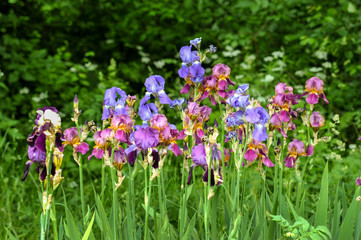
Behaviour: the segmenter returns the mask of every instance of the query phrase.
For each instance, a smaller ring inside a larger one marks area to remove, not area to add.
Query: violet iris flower
[[[254,124],[253,139],[259,141],[264,141],[269,138],[268,137],[267,132],[265,126],[269,119],[269,115],[267,111],[262,107],[257,107],[255,108],[251,106],[246,107],[245,115],[245,119],[246,121]]]
[[[118,141],[122,143],[126,143],[130,144],[129,137],[134,125],[134,121],[127,115],[121,114],[112,118],[110,129],[111,129],[115,131],[115,136],[114,136]]]
[[[89,151],[89,146],[88,144],[84,142],[80,142],[78,129],[76,127],[72,127],[67,129],[64,131],[64,136],[62,140],[64,141],[62,146],[61,151],[68,145],[75,149],[76,152],[80,152],[83,156],[84,155]]]
[[[293,141],[289,143],[288,148],[288,154],[284,160],[285,164],[286,167],[290,168],[294,168],[296,163],[296,160],[301,156],[311,156],[313,153],[313,146],[311,145],[308,146],[306,150],[303,142],[297,139],[294,139]]]
[[[234,94],[227,99],[226,102],[227,103],[231,106],[235,108],[240,108],[244,110],[245,110],[248,105],[250,105],[249,99],[249,95],[247,93],[248,88],[249,90],[249,85],[247,84],[242,84],[244,85],[240,85]]]
[[[188,46],[183,46],[180,50],[180,57],[183,63],[181,69],[178,70],[178,73],[181,78],[187,78],[190,73],[189,68],[189,66],[193,64],[193,62],[198,61],[200,60],[198,55],[197,51],[192,51],[192,45]]]
[[[115,116],[120,114],[124,114],[129,115],[128,111],[126,110],[125,105],[127,97],[127,94],[121,89],[116,87],[112,87],[112,88],[106,90],[103,102],[103,109],[102,120],[108,119],[110,117]],[[119,94],[120,98],[116,95]]]
[[[153,115],[158,113],[159,110],[158,109],[154,103],[147,103],[150,99],[150,94],[146,94],[141,100],[140,103],[138,113],[142,120],[144,121],[148,121]]]
[[[305,93],[302,95],[308,95],[306,101],[311,105],[317,104],[319,100],[320,96],[327,104],[329,103],[323,91],[323,84],[324,84],[322,80],[316,77],[312,77],[306,81],[305,88]]]
[[[173,152],[175,156],[179,156],[183,153],[181,149],[179,147],[176,142],[180,134],[176,127],[173,125],[168,123],[166,116],[162,114],[156,114],[151,118],[150,122],[150,126],[155,129],[159,130],[159,144],[163,145]]]
[[[319,129],[325,125],[325,120],[323,116],[317,111],[312,112],[312,113],[310,117],[310,125],[313,130],[313,131],[317,132]]]
[[[268,167],[273,167],[274,165],[274,163],[272,163],[268,156],[268,149],[265,144],[264,144],[261,142],[254,140],[251,143],[247,145],[247,149],[245,153],[244,157],[247,161],[252,162],[257,159],[259,162],[260,163]]]
[[[28,155],[29,161],[26,162],[24,173],[22,180],[23,181],[25,180],[29,172],[30,168],[33,163],[37,164],[38,166],[36,170],[39,174],[41,180],[44,181],[47,175],[46,164],[46,135],[55,134],[55,147],[60,148],[62,145],[61,137],[62,135],[60,127],[61,123],[61,120],[57,110],[55,107],[45,107],[42,109],[38,109],[37,113],[37,117],[35,121],[35,125],[33,131],[27,139],[28,147]],[[52,161],[52,170],[51,174],[54,175],[55,173],[55,166]]]
[[[190,44],[194,46],[195,48],[199,49],[202,38],[200,37],[198,38],[196,38],[192,40],[190,40]]]
[[[167,95],[164,90],[165,81],[164,78],[158,75],[153,75],[146,79],[145,84],[147,93],[145,94],[153,94],[153,96],[158,97],[161,104],[170,104],[172,101]]]
[[[205,71],[203,67],[202,67],[200,62],[199,61],[195,61],[190,67],[189,69],[192,76],[191,79],[191,81],[198,84],[198,83],[202,82]]]
[[[146,88],[146,92],[145,96],[141,99],[138,113],[142,120],[144,121],[148,121],[154,114],[158,113],[158,109],[154,103],[147,103],[150,99],[151,94],[152,95],[159,99],[159,103],[164,104],[171,104],[172,100],[168,97],[164,90],[165,81],[164,78],[158,75],[153,75],[146,79],[145,84]]]
[[[144,156],[145,155],[147,154],[149,149],[152,149],[153,163],[153,168],[157,168],[158,166],[159,158],[159,154],[157,149],[155,148],[158,146],[159,142],[159,131],[156,129],[146,126],[138,128],[134,133],[133,133],[131,138],[135,139],[134,140],[134,143],[128,147],[125,151],[125,152],[127,156],[128,163],[133,167],[136,159],[139,153],[142,152]]]
[[[88,156],[88,160],[90,160],[92,156],[93,156],[98,159],[102,159],[104,157],[105,151],[109,151],[111,147],[110,141],[111,137],[112,130],[108,128],[100,131],[97,131],[94,135],[94,141],[96,145],[95,145],[93,150],[90,156]]]
[[[176,99],[172,101],[169,105],[170,108],[174,108],[176,106],[180,109],[184,108],[182,106],[187,103],[187,100],[184,98],[179,98],[181,99]]]
[[[205,171],[203,175],[203,182],[207,182],[209,181],[208,177],[208,173],[209,169],[208,168],[206,152],[205,147],[203,144],[198,144],[192,148],[192,152],[191,156],[193,163],[191,166],[189,173],[188,178],[187,184],[189,185],[191,183],[193,171],[196,166],[198,166],[202,167]],[[212,166],[211,170],[211,174],[210,185],[213,186],[215,185],[215,176],[213,166]],[[212,155],[213,156],[212,161],[216,160],[216,162],[219,158],[219,153],[217,148],[216,147],[216,151],[213,152]],[[218,185],[222,182],[220,181],[216,184]]]

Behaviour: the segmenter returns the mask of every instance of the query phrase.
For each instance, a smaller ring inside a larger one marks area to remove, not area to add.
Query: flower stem
[[[82,161],[82,156],[80,153],[78,157],[79,173],[80,191],[81,202],[82,212],[83,225],[85,226],[86,225],[85,220],[85,203],[84,196],[83,179]],[[79,127],[78,121],[75,122],[78,131],[78,135],[79,141],[82,137],[82,134]]]
[[[134,228],[133,223],[134,215],[132,215],[132,206],[131,202],[132,194],[134,193],[132,190],[132,172],[130,164],[128,164],[128,188],[126,200],[127,212],[127,217],[128,233],[129,239],[134,239],[133,230]]]
[[[78,159],[79,161],[79,173],[80,189],[81,205],[82,209],[82,213],[83,223],[85,227],[85,204],[84,195],[83,178],[82,161],[82,159],[81,154]]]
[[[113,235],[114,239],[117,239],[117,192],[115,186],[115,178],[116,170],[113,166],[114,151],[114,147],[112,148],[111,157],[111,162],[112,166],[110,166],[110,170],[112,185],[112,190],[113,214]]]

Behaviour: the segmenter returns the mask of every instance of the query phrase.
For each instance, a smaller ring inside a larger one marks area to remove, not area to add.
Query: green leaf
[[[81,238],[81,234],[78,228],[76,227],[77,225],[73,215],[72,214],[68,208],[67,207],[65,208],[66,212],[66,223],[64,224],[65,232],[68,237],[73,240],[80,240]]]
[[[90,222],[84,235],[83,236],[82,240],[86,240],[88,239],[91,232],[95,217],[95,213],[94,213],[92,218]]]
[[[318,226],[320,225],[327,226],[327,222],[328,216],[327,217],[328,207],[328,163],[326,163],[322,178],[319,199],[317,206],[315,217],[315,221],[314,226]]]
[[[355,220],[355,212],[357,203],[356,199],[358,195],[359,197],[360,188],[358,188],[355,193],[351,204],[347,211],[345,218],[341,226],[339,237],[338,239],[341,240],[349,239],[353,239],[353,231]]]
[[[189,224],[188,225],[187,229],[182,239],[182,240],[186,240],[191,239],[192,233],[194,229],[196,221],[196,215],[198,214],[194,214],[194,215],[191,220]]]

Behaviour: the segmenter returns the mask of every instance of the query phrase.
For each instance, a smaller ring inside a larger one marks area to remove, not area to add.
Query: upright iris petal
[[[116,87],[112,87],[112,88],[106,90],[104,97],[103,104],[103,109],[102,120],[108,119],[111,115],[111,113],[110,109],[117,109],[115,110],[114,115],[122,114],[126,114],[128,113],[124,108],[126,102],[127,96],[127,94],[121,89]],[[118,98],[117,94],[119,94],[120,98]]]
[[[153,94],[157,94],[159,91],[164,90],[165,81],[164,78],[158,75],[153,75],[146,79],[145,83],[146,89],[146,91],[151,93]]]

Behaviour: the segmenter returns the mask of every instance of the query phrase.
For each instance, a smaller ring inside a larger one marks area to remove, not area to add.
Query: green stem
[[[163,173],[162,171],[160,175],[161,178],[161,182],[163,198],[164,202],[163,201],[164,206],[164,210],[165,216],[167,223],[169,220],[168,221],[167,204],[167,198],[165,193],[165,189]],[[170,230],[168,226],[167,228],[167,239],[171,238],[170,237]]]
[[[162,189],[160,176],[157,177],[158,187],[158,193],[159,205],[161,217],[162,220],[165,220],[164,208],[162,199],[162,192],[161,187]],[[161,239],[163,239],[163,233],[162,231],[160,238]],[[163,226],[161,229],[163,230]],[[163,172],[159,173],[162,174],[162,173]]]
[[[113,235],[114,239],[118,239],[117,236],[117,192],[115,188],[115,174],[116,169],[113,166],[114,151],[114,147],[112,148],[111,157],[111,164],[112,164],[109,169],[110,169],[111,178],[112,182],[112,186],[113,208]]]
[[[83,223],[85,227],[85,204],[84,195],[83,178],[82,161],[82,159],[81,154],[78,159],[79,159],[79,173],[80,189],[81,205],[82,209],[82,213]]]
[[[84,196],[83,179],[82,161],[82,158],[80,154],[79,155],[78,160],[79,168],[79,172],[80,190],[81,201],[82,213],[83,224],[85,227],[85,203]],[[79,127],[78,122],[75,122],[78,131],[78,135],[79,141],[82,137],[82,134]]]
[[[226,180],[227,174],[225,174],[225,168],[224,151],[224,141],[225,143],[224,136],[224,125],[223,118],[222,105],[223,104],[219,103],[219,106],[221,118],[221,124],[220,122],[221,128],[221,151],[222,167],[222,175],[223,181],[225,184]]]
[[[132,215],[131,204],[131,196],[133,193],[132,189],[131,191],[132,179],[132,174],[131,167],[128,163],[128,189],[126,198],[126,202],[127,210],[126,208],[127,215],[127,219],[128,233],[129,239],[134,239],[133,232],[134,227],[133,224],[133,220],[134,216]]]
[[[104,197],[105,193],[104,195],[105,183],[105,166],[103,163],[102,167],[101,180],[101,199],[103,205],[104,203]]]
[[[57,225],[56,214],[55,203],[53,203],[52,206],[53,215],[54,215],[53,221],[53,225],[54,239],[57,240],[59,239],[58,234]]]
[[[48,204],[50,192],[52,188],[50,188],[50,177],[52,166],[53,148],[54,147],[50,148],[50,142],[47,138],[46,143],[46,147],[48,155],[48,164],[47,168],[46,185],[46,203],[45,208],[46,206],[45,214],[45,218],[43,230],[44,230],[44,234],[43,232],[44,237],[46,236],[48,228],[49,217],[49,211]],[[49,204],[51,204],[50,202]]]

